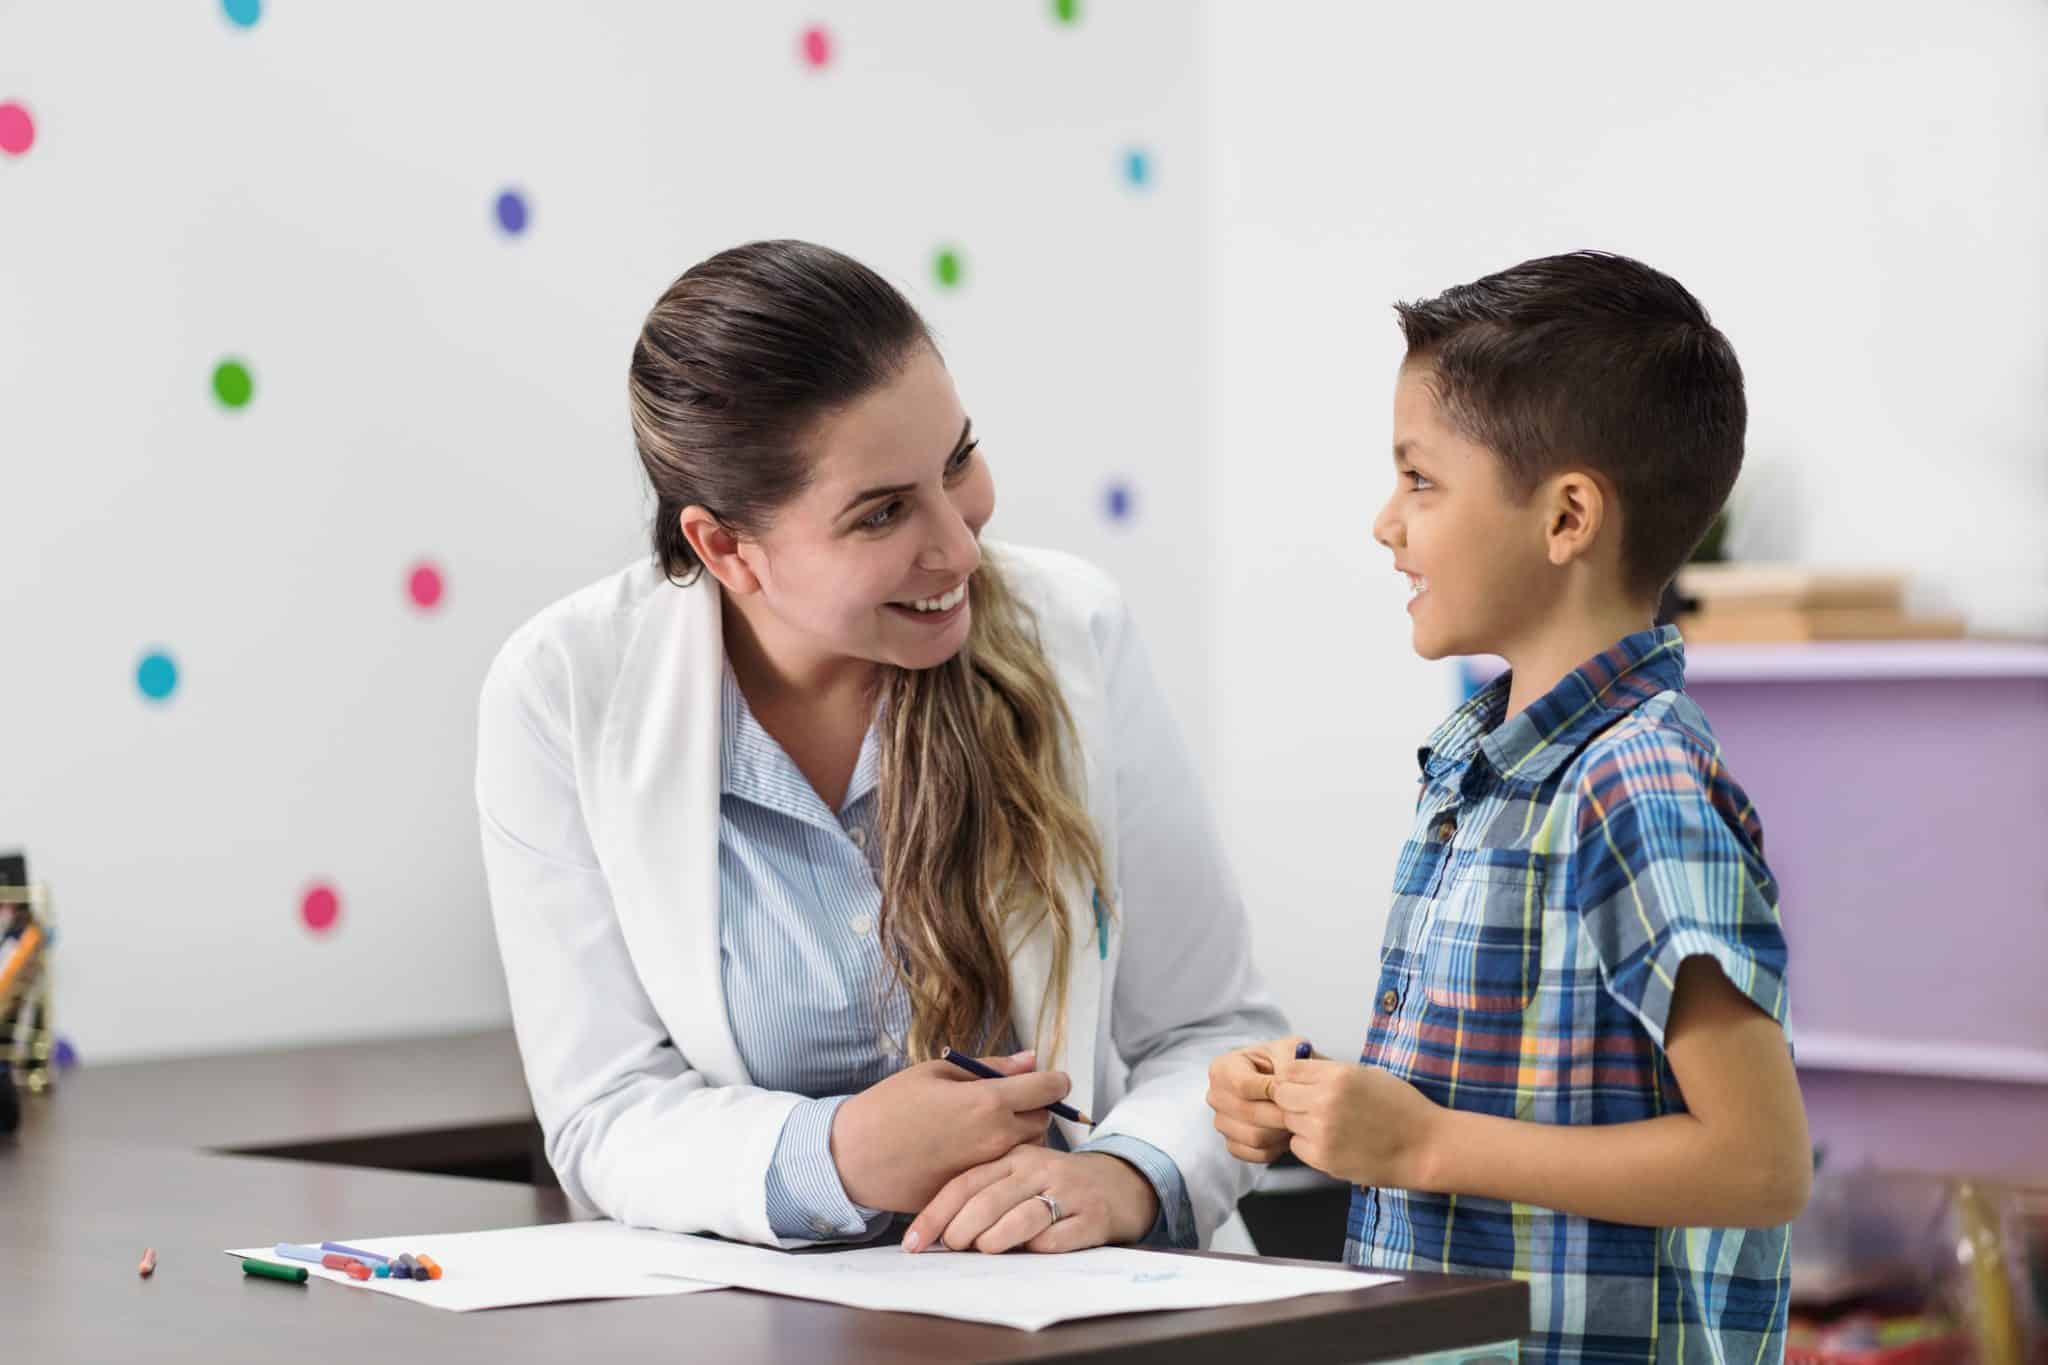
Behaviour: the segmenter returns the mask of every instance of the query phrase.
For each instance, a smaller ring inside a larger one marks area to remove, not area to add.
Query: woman
[[[880,277],[841,254],[799,242],[764,242],[727,251],[689,270],[655,304],[634,350],[629,383],[634,438],[657,499],[653,557],[557,603],[516,632],[492,665],[482,697],[477,788],[490,893],[520,1047],[551,1162],[570,1195],[623,1222],[783,1246],[876,1237],[910,1214],[904,1246],[1060,1251],[1112,1242],[1198,1245],[1232,1212],[1250,1177],[1211,1132],[1205,1098],[1207,1061],[1219,1051],[1284,1031],[1249,966],[1248,929],[1197,782],[1114,588],[1069,557],[979,542],[994,505],[991,475],[946,369],[916,311]],[[981,1081],[939,1058],[946,1046],[986,1054],[1003,1078]],[[1060,1098],[1101,1120],[1092,1130],[1046,1115]]]

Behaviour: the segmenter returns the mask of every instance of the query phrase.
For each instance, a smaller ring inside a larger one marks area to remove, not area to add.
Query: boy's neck
[[[1653,626],[1655,609],[1634,602],[1610,602],[1594,607],[1576,605],[1562,606],[1556,615],[1501,652],[1512,672],[1505,721],[1521,713],[1590,659],[1606,652],[1624,638]]]

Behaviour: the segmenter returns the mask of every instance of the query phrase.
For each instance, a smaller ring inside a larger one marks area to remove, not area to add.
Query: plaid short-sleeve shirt
[[[1536,1123],[1593,1125],[1640,1121],[1686,1108],[1662,1048],[1674,983],[1686,957],[1708,955],[1749,999],[1784,1024],[1786,951],[1755,810],[1728,773],[1705,715],[1684,693],[1683,645],[1676,628],[1632,634],[1505,723],[1509,679],[1499,678],[1453,714],[1421,749],[1422,779],[1415,824],[1400,859],[1362,1060],[1403,1077],[1441,1105]],[[1783,1355],[1788,1290],[1787,1229],[1642,1229],[1482,1198],[1363,1187],[1353,1192],[1346,1258],[1365,1267],[1519,1277],[1531,1283],[1532,1327],[1523,1349],[1550,1361],[1777,1362]]]

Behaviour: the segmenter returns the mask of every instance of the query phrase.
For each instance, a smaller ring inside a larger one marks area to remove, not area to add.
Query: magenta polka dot
[[[804,62],[814,69],[824,69],[831,61],[833,45],[830,33],[823,26],[811,26],[802,34],[801,49]]]
[[[27,108],[15,100],[0,101],[0,152],[16,156],[24,155],[33,145],[35,138],[35,124]]]
[[[423,561],[411,570],[408,581],[409,595],[414,604],[422,610],[432,610],[438,606],[444,594],[444,579],[438,567],[431,562]]]
[[[307,890],[302,900],[301,909],[302,918],[309,929],[319,933],[327,932],[336,922],[340,909],[340,900],[338,894],[330,885],[316,884]]]

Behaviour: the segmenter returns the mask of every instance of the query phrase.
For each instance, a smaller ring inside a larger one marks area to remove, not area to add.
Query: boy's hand
[[[1224,1136],[1229,1153],[1243,1161],[1270,1164],[1287,1150],[1292,1137],[1277,1106],[1271,1102],[1271,1091],[1277,1084],[1277,1069],[1283,1061],[1291,1062],[1301,1038],[1291,1037],[1246,1046],[1220,1056],[1210,1065],[1207,1101],[1215,1112],[1214,1126]]]
[[[1426,1165],[1446,1111],[1405,1081],[1377,1067],[1315,1059],[1295,1061],[1290,1058],[1278,1065],[1272,1099],[1292,1137],[1291,1149],[1304,1163],[1353,1184],[1413,1189],[1432,1189]]]

